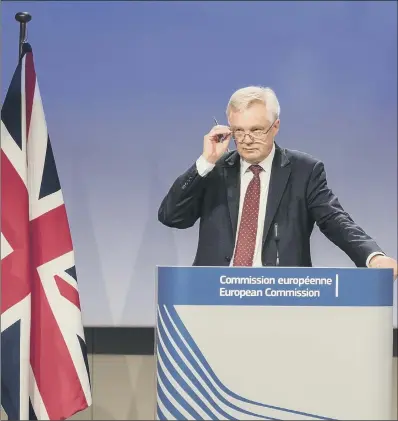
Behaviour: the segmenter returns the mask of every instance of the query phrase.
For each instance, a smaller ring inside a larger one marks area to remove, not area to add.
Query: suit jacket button
[[[225,256],[225,260],[228,262],[232,261],[231,260],[231,257],[229,256]]]

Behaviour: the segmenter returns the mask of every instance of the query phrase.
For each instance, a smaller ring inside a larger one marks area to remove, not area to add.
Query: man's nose
[[[244,143],[249,144],[253,143],[253,139],[251,137],[248,133],[245,133],[245,136],[243,140]]]

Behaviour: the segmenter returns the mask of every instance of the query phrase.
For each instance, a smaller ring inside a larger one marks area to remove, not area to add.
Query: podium
[[[156,419],[179,420],[277,419],[282,420],[392,420],[393,270],[358,268],[291,268],[273,267],[251,268],[225,267],[157,267],[156,375],[157,385]]]

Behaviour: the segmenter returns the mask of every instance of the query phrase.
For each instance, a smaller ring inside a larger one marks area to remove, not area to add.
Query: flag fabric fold
[[[90,406],[92,402],[89,370],[78,288],[73,247],[65,205],[50,140],[35,70],[32,47],[26,42],[1,109],[1,346],[1,403],[10,420],[63,420]]]

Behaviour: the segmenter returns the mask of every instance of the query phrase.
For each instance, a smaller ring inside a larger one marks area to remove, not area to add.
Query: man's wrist
[[[204,155],[202,154],[197,160],[196,162],[196,166],[198,173],[201,177],[205,177],[215,166],[215,164],[208,161]]]
[[[202,154],[202,155],[205,160],[210,164],[211,164],[215,165],[216,161],[218,161],[216,160],[218,159],[214,160],[214,157],[211,157],[209,156],[205,153]]]
[[[373,263],[372,262],[375,257],[379,256],[385,256],[385,254],[381,252],[374,252],[369,255],[366,261],[366,266],[369,268],[373,267]]]

